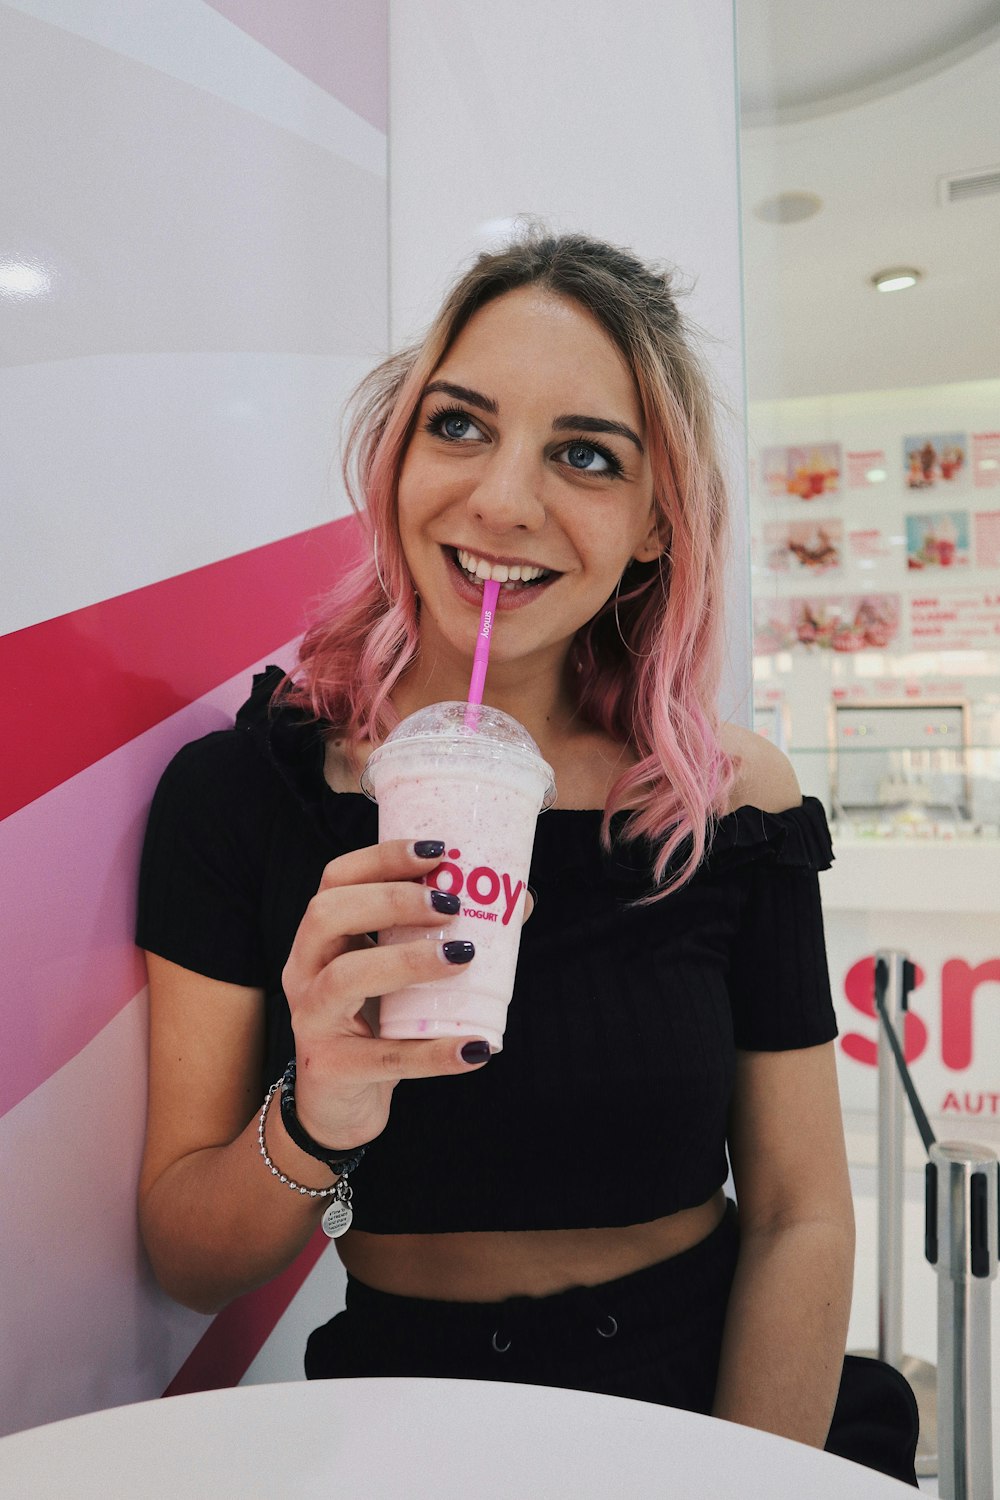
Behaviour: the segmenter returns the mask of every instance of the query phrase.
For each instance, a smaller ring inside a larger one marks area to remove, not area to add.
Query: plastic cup
[[[387,1038],[482,1037],[494,1051],[501,1051],[508,1007],[513,989],[536,819],[555,799],[554,775],[529,734],[515,719],[490,706],[448,701],[427,707],[401,722],[368,760],[360,785],[379,807],[379,841],[446,839],[445,855],[424,883],[459,896],[462,909],[446,928],[430,935],[435,941],[467,939],[475,943],[476,957],[457,974],[383,995],[380,1004],[380,1035]],[[413,928],[389,929],[379,932],[379,944],[414,941]]]

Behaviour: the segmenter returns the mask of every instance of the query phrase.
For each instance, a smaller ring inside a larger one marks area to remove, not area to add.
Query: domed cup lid
[[[434,746],[442,756],[460,763],[464,760],[485,759],[505,760],[511,757],[533,765],[544,784],[540,812],[550,807],[556,798],[554,774],[532,737],[520,722],[497,708],[487,705],[472,705],[457,700],[431,704],[402,720],[370,755],[361,777],[362,791],[377,802],[371,775],[385,759],[411,749]]]

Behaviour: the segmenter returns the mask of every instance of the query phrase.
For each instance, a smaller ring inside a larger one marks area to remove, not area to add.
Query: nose
[[[501,445],[492,452],[485,470],[480,472],[477,482],[469,494],[467,502],[471,514],[480,526],[497,534],[521,530],[536,532],[544,526],[546,513],[542,495],[542,476],[538,463],[527,449],[512,445],[506,449]]]

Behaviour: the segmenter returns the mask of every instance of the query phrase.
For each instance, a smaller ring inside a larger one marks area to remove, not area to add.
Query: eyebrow
[[[424,396],[434,393],[442,393],[476,407],[494,416],[499,415],[499,405],[495,400],[471,389],[445,381],[438,381],[430,382],[424,389]]]
[[[552,421],[552,430],[557,431],[583,431],[596,434],[618,435],[632,442],[640,454],[644,454],[644,446],[635,431],[625,424],[613,420],[571,413],[558,416]],[[447,381],[437,380],[429,383],[424,390],[424,396],[436,393],[446,394],[495,416],[499,415],[499,406],[496,400],[472,389]]]
[[[577,414],[565,414],[554,419],[552,424],[553,430],[560,431],[573,430],[601,434],[614,434],[625,438],[635,445],[640,454],[644,454],[644,447],[638,435],[628,426],[616,421]]]

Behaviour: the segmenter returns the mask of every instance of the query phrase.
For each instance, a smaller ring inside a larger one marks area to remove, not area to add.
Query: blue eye
[[[484,435],[468,414],[461,410],[449,408],[432,413],[426,423],[426,430],[449,441],[458,442],[481,439]]]
[[[615,454],[604,447],[581,440],[576,440],[566,445],[562,452],[566,463],[578,472],[610,478],[617,478],[623,475],[623,465]]]
[[[606,460],[598,450],[589,445],[581,443],[573,443],[565,450],[567,460],[572,467],[580,469],[601,472],[609,467]]]

